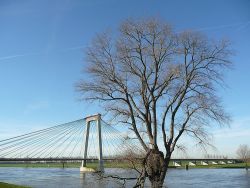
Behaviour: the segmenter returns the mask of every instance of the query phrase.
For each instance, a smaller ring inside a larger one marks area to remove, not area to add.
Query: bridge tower
[[[96,115],[87,116],[85,119],[86,123],[85,136],[84,154],[82,162],[80,169],[80,172],[90,172],[95,170],[88,168],[86,168],[86,162],[88,149],[89,133],[90,127],[90,123],[93,121],[95,121],[97,129],[97,133],[98,147],[98,158],[99,164],[98,171],[99,171],[103,172],[104,170],[103,162],[102,147],[102,142],[101,125],[101,114],[94,114]]]

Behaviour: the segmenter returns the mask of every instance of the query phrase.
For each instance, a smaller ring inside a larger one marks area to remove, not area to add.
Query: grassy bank
[[[12,184],[4,183],[5,182],[0,182],[0,188],[28,188],[30,187],[16,185]]]
[[[77,162],[73,163],[29,163],[20,163],[14,164],[16,163],[8,164],[0,164],[0,167],[14,167],[33,168],[79,168],[81,164],[82,163],[75,163]],[[236,163],[234,164],[215,164],[203,165],[189,166],[189,168],[245,168],[245,163]],[[104,167],[107,168],[130,168],[131,166],[131,164],[127,162],[104,162]],[[91,162],[87,163],[87,167],[93,168],[97,168],[98,164],[99,163],[95,162],[89,163]],[[181,167],[174,167],[171,162],[170,164],[170,168],[185,168],[185,167],[187,163],[183,162]],[[250,166],[250,163],[248,163],[248,166]]]
[[[175,167],[178,168],[186,168],[186,165],[188,165],[189,168],[245,168],[246,164],[244,163],[227,164],[214,164],[202,165],[198,164],[194,166],[191,166],[187,164],[189,163],[185,162],[182,162],[181,165],[183,166],[179,167]],[[250,167],[250,163],[248,163],[248,167]],[[171,163],[170,167],[174,167]]]

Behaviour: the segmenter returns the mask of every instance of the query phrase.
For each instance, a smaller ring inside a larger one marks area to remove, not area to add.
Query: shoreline
[[[3,188],[29,188],[31,187],[19,185],[14,184],[10,183],[12,184],[4,182],[0,182],[0,187]]]
[[[0,163],[0,168],[3,167],[7,167],[26,168],[80,168],[81,163]],[[188,165],[188,169],[203,168],[211,169],[222,168],[229,168],[233,169],[238,168],[245,168],[247,164],[243,163],[236,163],[234,164],[218,164],[198,165],[192,166]],[[110,162],[106,162],[108,163],[104,163],[104,167],[107,168],[120,168],[127,169],[131,168],[131,165],[129,163],[125,163],[119,162],[120,163]],[[182,166],[177,167],[172,165],[169,166],[170,169],[185,169],[187,164],[188,163],[182,163]],[[87,167],[96,169],[98,165],[98,163],[87,163]],[[137,167],[140,168],[140,166],[138,163]],[[248,167],[250,167],[250,163],[248,163]]]

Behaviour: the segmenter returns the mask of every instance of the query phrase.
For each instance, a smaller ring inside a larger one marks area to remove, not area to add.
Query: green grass
[[[0,182],[0,188],[29,188],[25,186],[22,186],[11,184],[6,183],[2,182]]]

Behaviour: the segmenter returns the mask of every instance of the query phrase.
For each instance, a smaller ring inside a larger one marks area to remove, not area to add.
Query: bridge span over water
[[[130,151],[139,151],[142,149],[135,139],[131,139],[118,130],[101,119],[101,114],[96,114],[88,117],[67,123],[51,127],[33,132],[18,136],[2,140],[0,140],[0,162],[43,161],[82,161],[82,167],[86,167],[86,162],[90,160],[99,160],[99,169],[103,171],[103,161],[110,160],[119,159]]]
[[[131,139],[101,119],[101,115],[97,114],[85,118],[37,131],[14,137],[3,140],[0,140],[0,162],[4,163],[9,162],[23,162],[27,161],[36,162],[45,162],[80,161],[82,162],[81,169],[85,169],[87,161],[99,161],[99,170],[103,172],[103,161],[121,160],[125,160],[124,156],[125,156],[131,151],[139,152],[142,149],[139,144],[135,139]],[[234,163],[237,159],[172,159],[173,164],[176,166],[180,166],[182,162],[186,161],[193,165],[200,163],[202,165],[206,165],[210,163],[219,164]]]

